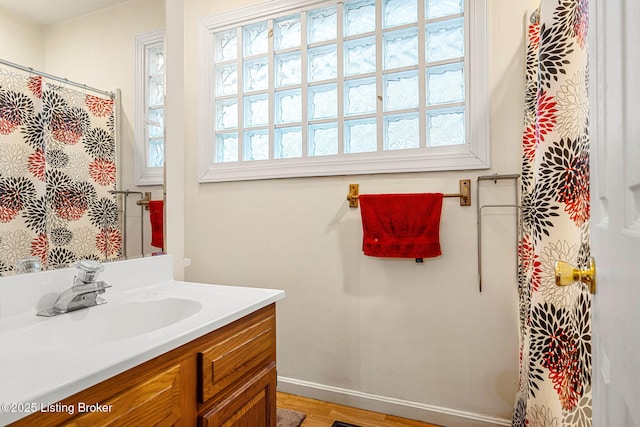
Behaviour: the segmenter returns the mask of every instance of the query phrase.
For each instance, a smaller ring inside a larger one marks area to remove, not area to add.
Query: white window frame
[[[162,185],[164,180],[164,167],[148,167],[149,145],[148,123],[149,103],[149,90],[148,61],[147,54],[148,50],[158,45],[164,43],[164,30],[157,30],[136,36],[135,40],[136,62],[135,95],[135,132],[134,141],[136,149],[135,152],[135,185],[139,186],[154,185]]]
[[[214,182],[296,177],[454,170],[486,169],[490,167],[490,152],[489,121],[490,115],[487,64],[487,0],[464,0],[465,24],[465,121],[466,127],[465,144],[448,146],[422,148],[414,150],[398,150],[370,153],[358,153],[324,156],[215,163],[214,95],[215,91],[214,60],[214,32],[293,13],[301,10],[335,5],[343,2],[320,0],[311,1],[289,0],[279,0],[262,3],[199,20],[198,38],[199,136],[199,182]],[[344,120],[338,119],[338,127],[343,126]],[[425,115],[421,107],[421,115]]]

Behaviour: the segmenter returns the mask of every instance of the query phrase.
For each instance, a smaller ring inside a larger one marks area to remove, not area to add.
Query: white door
[[[591,124],[591,155],[592,251],[597,267],[597,292],[593,299],[593,426],[640,427],[640,0],[591,0],[590,20],[591,42]]]

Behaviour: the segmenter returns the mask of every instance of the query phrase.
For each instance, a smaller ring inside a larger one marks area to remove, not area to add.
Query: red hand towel
[[[443,193],[420,193],[416,194],[393,194],[359,195],[363,228],[363,250],[365,255],[383,257],[427,258],[441,255],[439,239],[439,227],[443,197]]]
[[[151,246],[159,248],[163,248],[164,244],[163,233],[163,200],[153,201],[153,200],[148,203],[150,217],[152,238],[151,239]]]

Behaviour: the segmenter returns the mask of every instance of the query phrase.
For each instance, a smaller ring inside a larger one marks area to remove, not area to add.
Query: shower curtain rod
[[[97,93],[107,96],[111,99],[115,99],[115,93],[94,88],[83,84],[68,80],[68,79],[59,77],[46,73],[35,70],[32,68],[23,66],[1,59],[0,60],[0,64],[2,64],[16,68],[26,72],[44,77],[60,82],[82,88],[86,90],[90,90]]]
[[[539,7],[533,12],[532,12],[529,19],[531,24],[535,24],[539,23],[540,19],[540,7]]]

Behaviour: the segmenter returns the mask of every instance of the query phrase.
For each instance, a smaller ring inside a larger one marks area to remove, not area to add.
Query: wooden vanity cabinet
[[[135,426],[276,427],[276,365],[275,304],[271,304],[228,325],[89,388],[14,423],[10,426]]]

